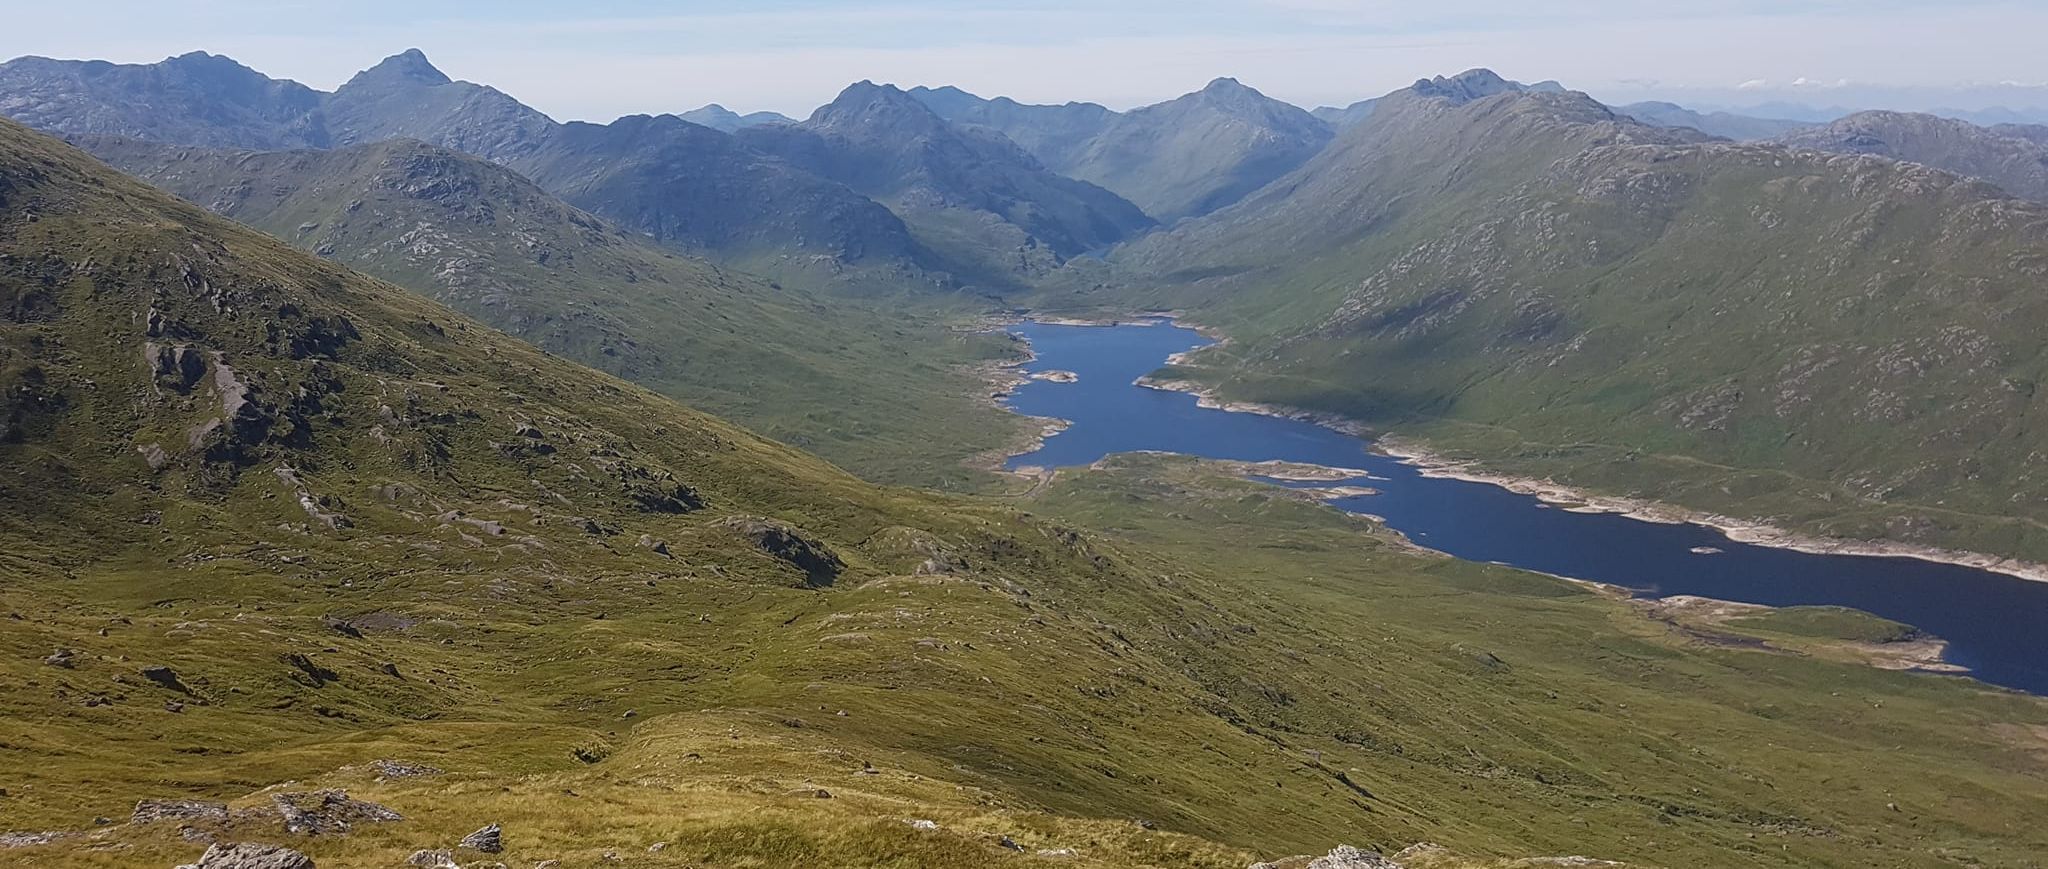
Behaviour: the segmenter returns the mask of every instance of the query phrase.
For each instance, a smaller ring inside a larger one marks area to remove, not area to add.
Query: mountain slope
[[[2011,136],[1963,121],[1922,114],[1872,111],[1855,113],[1825,125],[1785,134],[1775,140],[1789,147],[1850,154],[1865,154],[1913,162],[1990,182],[2015,195],[2038,201],[2048,201],[2048,145],[2019,136]]]
[[[35,835],[0,837],[7,858],[47,866],[162,865],[197,856],[207,838],[287,842],[329,865],[395,865],[489,823],[503,823],[503,860],[598,865],[625,854],[650,865],[1229,866],[1348,841],[1392,851],[1426,839],[1483,855],[1587,853],[1677,865],[2019,865],[2043,848],[2039,701],[1939,679],[1689,638],[1598,594],[1555,579],[1421,555],[1354,516],[1184,462],[1145,457],[1056,480],[1032,511],[872,487],[799,453],[514,341],[421,298],[313,258],[109,171],[60,143],[0,121],[0,594],[10,615],[0,658],[0,751],[11,768],[6,825]],[[1415,868],[1489,866],[1424,847]],[[333,786],[398,812],[393,821],[318,790]],[[228,807],[146,805],[124,824],[139,799],[221,799]]]
[[[1193,358],[1228,396],[1313,407],[1437,437],[1438,443],[1516,474],[1544,476],[1822,534],[1903,541],[2041,559],[2048,551],[2048,482],[2031,469],[2048,429],[2033,383],[2048,361],[2030,335],[2048,315],[2038,276],[2048,212],[1948,174],[1886,160],[1683,140],[1688,131],[1643,127],[1577,95],[1503,94],[1462,103],[1414,91],[1384,105],[1310,165],[1237,207],[1148,240],[1118,257],[1135,308],[1208,308],[1239,342]]]
[[[969,475],[968,458],[1003,446],[1018,435],[1018,421],[980,399],[985,386],[968,367],[1008,351],[1006,340],[955,333],[936,318],[918,318],[785,288],[656,247],[644,238],[562,203],[508,169],[456,152],[402,139],[327,151],[257,153],[181,148],[125,139],[89,136],[77,142],[123,171],[302,247],[421,293],[547,350],[624,378],[825,456],[876,480],[958,485]]]
[[[558,125],[544,114],[495,89],[474,83],[454,81],[432,65],[419,49],[408,49],[356,74],[333,93],[325,95],[318,110],[323,124],[330,132],[333,147],[364,144],[400,137],[411,138],[474,154],[496,162],[509,163],[538,152]],[[174,144],[201,144],[161,138]]]
[[[1232,202],[1302,164],[1330,140],[1330,127],[1298,108],[1270,98],[1229,78],[1215,80],[1202,90],[1170,101],[1126,112],[1113,118],[1102,132],[1055,169],[1073,177],[1099,184],[1124,196],[1163,223],[1207,213]]]
[[[906,91],[941,117],[953,123],[989,128],[1001,133],[1047,166],[1058,167],[1069,165],[1077,152],[1111,123],[1118,114],[1095,103],[1073,102],[1060,105],[1040,105],[1020,103],[1008,97],[985,99],[953,86],[934,88],[919,86]]]
[[[67,134],[113,134],[209,146],[258,148],[325,147],[330,137],[316,114],[322,94],[295,82],[272,80],[226,57],[194,52],[146,65],[64,61],[28,56],[0,64],[0,114],[41,129]]]
[[[1750,141],[1770,139],[1812,126],[1808,122],[1754,117],[1721,111],[1700,113],[1672,103],[1651,101],[1634,103],[1616,107],[1615,111],[1647,124],[1668,127],[1687,127],[1721,137],[1739,141]]]
[[[1044,273],[1070,258],[1115,244],[1153,224],[1137,207],[1102,188],[1053,173],[999,133],[980,128],[954,126],[896,87],[861,81],[800,124],[757,126],[738,131],[738,140],[750,148],[890,204],[926,246],[949,257],[955,270],[996,281],[1011,273]]]

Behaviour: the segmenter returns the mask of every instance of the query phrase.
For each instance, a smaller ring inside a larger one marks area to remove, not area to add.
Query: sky
[[[382,57],[416,46],[451,77],[491,84],[558,118],[606,121],[623,114],[681,111],[714,101],[741,111],[769,109],[801,117],[854,80],[955,86],[1030,102],[1095,101],[1118,109],[1165,100],[1225,75],[1299,105],[1345,104],[1426,78],[1482,65],[1524,82],[1554,79],[1613,103],[1659,97],[1699,107],[1741,107],[1773,102],[1915,109],[2030,103],[2048,108],[2048,0],[1627,0],[1400,2],[1369,0],[627,0],[452,2],[425,0],[0,0],[0,58],[27,54],[147,63],[196,49],[228,55],[272,76],[329,90]]]

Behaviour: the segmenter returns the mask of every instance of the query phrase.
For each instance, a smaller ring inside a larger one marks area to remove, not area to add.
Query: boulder
[[[494,854],[503,851],[502,830],[499,824],[492,823],[466,836],[460,841],[459,846],[481,852]]]
[[[177,673],[168,666],[149,666],[141,669],[140,674],[146,679],[164,688],[186,694],[192,694],[190,688],[183,684]]]
[[[315,869],[315,862],[298,851],[279,846],[255,843],[215,844],[208,848],[195,864],[186,864],[178,869]]]

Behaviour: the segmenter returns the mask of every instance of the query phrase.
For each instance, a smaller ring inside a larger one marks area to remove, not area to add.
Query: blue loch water
[[[1079,375],[1074,384],[1032,380],[1015,391],[1009,406],[1021,413],[1069,420],[1072,426],[1033,452],[1011,458],[1009,466],[1067,467],[1089,464],[1108,454],[1142,449],[1242,461],[1281,460],[1364,470],[1378,494],[1335,501],[1339,508],[1375,515],[1419,544],[1459,557],[1623,586],[1646,596],[1686,594],[1768,605],[1834,605],[1857,608],[1915,626],[1948,640],[1947,661],[1967,667],[1978,680],[2048,694],[2048,584],[1977,569],[1910,558],[1815,554],[1735,542],[1713,529],[1699,525],[1654,523],[1611,514],[1569,512],[1489,484],[1423,476],[1415,466],[1368,451],[1369,441],[1302,421],[1198,407],[1192,395],[1138,387],[1133,381],[1157,369],[1169,355],[1208,344],[1198,332],[1166,323],[1084,326],[1025,323],[1013,329],[1033,344],[1037,356],[1026,371],[1066,370]]]

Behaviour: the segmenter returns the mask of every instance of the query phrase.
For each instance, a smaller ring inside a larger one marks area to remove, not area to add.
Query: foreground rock
[[[287,832],[305,835],[319,835],[347,833],[354,824],[366,822],[386,822],[404,820],[402,815],[379,804],[352,799],[342,790],[323,790],[309,793],[286,793],[273,795],[273,802],[283,819]]]
[[[1339,845],[1325,856],[1319,857],[1305,855],[1283,858],[1278,860],[1251,864],[1250,869],[1403,869],[1402,865],[1375,852],[1366,851],[1347,845]]]
[[[470,849],[489,854],[499,853],[503,850],[502,839],[502,830],[499,824],[493,823],[466,836],[459,843],[460,847]]]
[[[229,818],[229,808],[226,803],[207,801],[167,799],[147,799],[137,802],[130,821],[136,824],[147,824],[165,820],[226,822]]]
[[[196,863],[182,865],[177,869],[315,869],[315,862],[298,851],[280,846],[252,843],[223,844],[217,843],[210,846]]]

